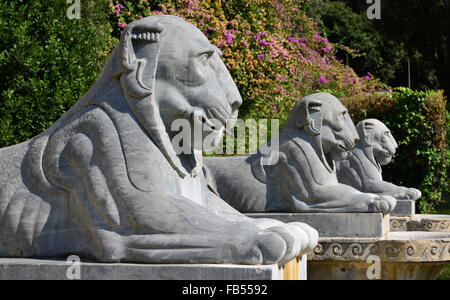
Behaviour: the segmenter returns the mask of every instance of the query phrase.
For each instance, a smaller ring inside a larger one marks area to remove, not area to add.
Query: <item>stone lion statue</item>
[[[415,201],[421,197],[421,192],[413,188],[409,188],[398,186],[388,182],[383,181],[381,166],[389,164],[398,147],[397,143],[390,131],[381,121],[374,119],[368,119],[358,123],[356,127],[359,137],[358,141],[355,148],[351,150],[352,155],[349,155],[345,160],[338,162],[338,171],[337,173],[339,182],[349,185],[363,192],[379,194],[392,196],[398,200],[410,200]]]
[[[275,264],[282,265],[317,244],[317,232],[306,224],[298,223],[285,224],[274,220],[255,221],[242,215],[208,189],[201,168],[201,155],[196,151],[178,154],[171,142],[173,135],[171,124],[177,119],[204,123],[213,118],[223,121],[235,118],[242,100],[236,86],[220,57],[221,53],[197,28],[180,18],[172,16],[153,16],[133,22],[122,33],[120,42],[111,55],[100,77],[90,90],[48,130],[27,142],[0,150],[0,164],[2,171],[0,178],[0,257],[54,257],[74,254],[104,262]],[[223,128],[211,128],[209,134],[223,135]]]
[[[392,197],[361,192],[350,186],[339,183],[336,174],[335,162],[345,159],[358,138],[357,131],[346,109],[336,97],[326,93],[320,93],[307,96],[298,101],[277,138],[279,142],[279,152],[273,150],[270,155],[255,154],[239,157],[209,157],[204,159],[204,168],[208,178],[209,185],[227,202],[240,211],[248,213],[268,212],[380,212],[387,214],[394,209],[396,202]]]

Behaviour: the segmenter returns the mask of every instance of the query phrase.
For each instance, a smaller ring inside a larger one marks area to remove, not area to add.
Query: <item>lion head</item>
[[[119,44],[113,53],[112,70],[115,77],[120,80],[122,90],[129,106],[136,117],[175,170],[183,177],[187,174],[171,143],[172,133],[170,129],[173,122],[179,119],[184,119],[190,122],[192,130],[191,136],[195,135],[194,129],[196,124],[201,124],[203,129],[202,134],[203,139],[207,135],[216,135],[215,141],[219,141],[224,132],[227,120],[235,120],[237,116],[237,109],[243,103],[238,90],[227,69],[221,59],[222,52],[209,42],[203,33],[191,24],[178,17],[161,15],[141,19],[130,23],[123,32]]]
[[[376,165],[381,169],[380,165],[386,165],[390,163],[393,156],[396,152],[398,145],[391,132],[382,122],[376,119],[368,119],[360,122],[356,126],[364,152],[370,161]]]
[[[282,131],[281,136],[293,137],[298,136],[307,139],[326,168],[330,171],[335,171],[334,161],[338,161],[346,158],[349,150],[353,148],[358,138],[356,129],[348,113],[348,111],[337,98],[327,93],[320,93],[307,96],[298,101],[291,113]]]

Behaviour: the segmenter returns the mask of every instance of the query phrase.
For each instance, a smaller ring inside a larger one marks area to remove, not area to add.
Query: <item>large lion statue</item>
[[[242,101],[236,86],[220,57],[221,53],[197,28],[180,18],[172,16],[153,16],[133,22],[122,33],[119,45],[114,50],[97,82],[76,104],[45,132],[26,142],[0,150],[0,257],[59,257],[74,254],[104,262],[278,264],[282,265],[317,244],[317,232],[306,224],[298,223],[285,224],[274,220],[255,221],[242,215],[208,189],[202,171],[200,150],[178,154],[171,142],[174,135],[170,127],[175,120],[182,119],[191,123],[200,122],[206,123],[210,119],[224,120],[236,118],[237,110]],[[216,134],[219,141],[224,128],[211,128],[207,135]]]
[[[235,157],[213,157],[204,159],[204,167],[210,187],[227,202],[240,211],[248,213],[257,212],[380,212],[387,214],[394,209],[396,202],[392,197],[361,192],[350,186],[338,183],[335,162],[345,159],[358,138],[357,131],[346,109],[336,97],[326,93],[320,93],[307,96],[298,101],[278,136],[279,151],[272,151],[268,156],[258,152],[249,156]],[[264,148],[268,149],[274,144],[273,140]]]
[[[374,119],[368,119],[358,123],[356,127],[358,132],[359,138],[355,148],[351,150],[352,155],[349,155],[345,160],[338,162],[338,171],[337,173],[339,182],[349,185],[363,192],[380,194],[392,196],[398,200],[408,200],[415,201],[421,197],[421,192],[417,189],[398,186],[383,180],[381,166],[386,165],[390,163],[398,147],[397,143],[390,131],[381,121]]]

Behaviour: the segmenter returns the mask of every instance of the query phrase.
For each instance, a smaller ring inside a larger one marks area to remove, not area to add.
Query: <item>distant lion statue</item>
[[[201,168],[201,152],[177,153],[171,141],[174,135],[170,127],[175,120],[182,119],[191,123],[218,120],[235,119],[242,101],[239,92],[221,58],[221,53],[195,26],[175,16],[153,16],[132,22],[122,33],[119,44],[112,53],[100,77],[91,89],[51,127],[37,137],[18,145],[0,149],[0,257],[65,257],[74,254],[104,262],[173,263],[284,264],[317,244],[317,232],[306,224],[298,223],[285,224],[274,220],[252,220],[239,213],[208,189]],[[209,134],[217,135],[219,141],[224,128],[211,128]]]
[[[396,200],[392,197],[361,192],[350,186],[339,183],[336,174],[335,162],[345,159],[358,138],[357,131],[346,109],[337,98],[327,93],[319,93],[304,97],[297,102],[277,138],[279,142],[279,151],[272,151],[270,155],[263,155],[258,152],[248,156],[234,157],[209,157],[204,159],[204,167],[210,187],[218,193],[222,198],[239,211],[247,213],[270,212],[329,212],[333,213],[348,212],[379,212],[387,214],[395,208]]]
[[[383,180],[381,166],[386,165],[390,163],[398,147],[397,143],[390,130],[381,121],[374,119],[368,119],[358,123],[356,127],[359,135],[359,139],[355,148],[351,150],[352,155],[350,155],[344,160],[339,162],[338,167],[338,178],[339,182],[350,185],[363,192],[379,194],[392,196],[398,200],[408,200],[415,201],[421,197],[421,192],[417,189],[398,186]]]

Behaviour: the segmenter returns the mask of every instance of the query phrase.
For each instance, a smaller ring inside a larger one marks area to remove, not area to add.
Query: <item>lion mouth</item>
[[[338,149],[342,150],[342,152],[348,152],[351,148],[350,149],[347,147],[340,145],[338,145]]]
[[[220,116],[216,113],[212,112],[211,110],[207,110],[207,114],[202,110],[196,110],[195,109],[186,111],[184,115],[195,123],[201,126],[203,131],[212,133],[221,134],[225,133],[229,136],[233,134],[227,129],[227,125],[228,125],[230,121],[235,121],[237,118],[237,114],[230,117]]]

